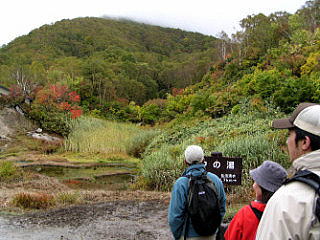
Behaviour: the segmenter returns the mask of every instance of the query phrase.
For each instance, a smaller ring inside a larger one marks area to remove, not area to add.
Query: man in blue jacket
[[[188,195],[189,183],[189,178],[185,177],[180,177],[175,183],[171,195],[171,199],[169,207],[168,219],[171,231],[173,235],[175,240],[180,240],[184,239],[184,225],[186,218],[186,208]],[[205,171],[204,156],[203,149],[199,146],[195,145],[191,145],[186,148],[185,153],[185,162],[188,166],[182,176],[190,175],[197,176],[201,175]],[[221,181],[215,174],[208,172],[207,174],[214,184],[217,190],[218,198],[220,205],[220,213],[222,218],[224,217],[226,210],[226,197],[223,185]],[[202,236],[198,235],[189,221],[189,226],[185,227],[187,230],[186,238],[192,240],[211,240],[215,239],[215,234],[211,236]]]

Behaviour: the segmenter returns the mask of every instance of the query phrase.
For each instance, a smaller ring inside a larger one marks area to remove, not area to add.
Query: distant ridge
[[[117,20],[106,18],[85,17],[68,20],[62,20],[50,25],[44,25],[28,34],[17,38],[0,49],[0,63],[6,70],[0,71],[0,82],[8,86],[15,83],[14,78],[10,77],[16,74],[17,67],[25,73],[32,82],[43,84],[58,82],[75,81],[81,79],[82,83],[90,85],[90,94],[97,96],[97,100],[89,99],[98,102],[112,101],[120,98],[141,103],[154,98],[165,97],[166,93],[170,93],[173,88],[182,88],[201,81],[202,77],[206,74],[211,64],[219,57],[216,48],[217,42],[216,38],[198,33],[184,31],[179,29],[167,28],[140,23],[130,20]]]

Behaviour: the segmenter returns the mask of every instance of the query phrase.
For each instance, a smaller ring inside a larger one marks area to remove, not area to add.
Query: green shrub
[[[161,108],[157,105],[153,104],[146,104],[141,107],[140,114],[142,122],[146,124],[154,124],[160,117],[161,112]]]
[[[149,130],[147,131],[142,131],[137,133],[134,137],[130,139],[127,145],[127,153],[132,156],[139,158],[140,158],[145,151],[146,147],[149,145],[153,138],[159,134],[159,131],[153,130]]]
[[[309,76],[304,76],[300,78],[293,77],[289,78],[282,82],[282,87],[279,87],[277,91],[274,92],[274,101],[283,111],[288,113],[292,112],[295,107],[301,102],[313,102],[313,96],[317,96],[316,89],[317,89]],[[320,80],[316,80],[315,83],[316,83]]]
[[[65,205],[69,205],[77,203],[80,201],[80,194],[78,193],[66,192],[62,192],[58,194],[55,199],[56,199],[57,202],[62,204]]]
[[[29,117],[38,122],[42,129],[46,130],[47,131],[56,133],[64,136],[68,136],[68,135],[71,131],[73,124],[73,122],[76,120],[72,120],[68,114],[61,112],[60,112],[56,109],[52,109],[48,110],[45,106],[41,105],[33,105],[31,108],[30,112],[28,112]]]
[[[6,182],[9,181],[16,179],[20,174],[20,172],[14,164],[15,163],[7,161],[3,161],[1,162],[0,163],[0,181]]]
[[[179,95],[175,96],[169,95],[167,97],[167,101],[164,109],[161,115],[164,120],[169,120],[167,121],[174,119],[177,115],[182,113],[186,111],[189,106],[192,95]]]

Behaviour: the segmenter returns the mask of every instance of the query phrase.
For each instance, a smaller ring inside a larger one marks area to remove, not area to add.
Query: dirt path
[[[167,223],[167,203],[160,201],[152,200],[154,201],[118,201],[76,206],[52,211],[29,214],[21,216],[4,216],[0,217],[0,240],[7,240],[45,240],[101,240],[111,239],[136,240],[159,239],[166,240],[172,239]]]

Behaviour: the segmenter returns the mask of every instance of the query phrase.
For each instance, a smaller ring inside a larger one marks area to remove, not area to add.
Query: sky
[[[127,18],[146,23],[168,27],[177,28],[189,31],[198,32],[208,35],[217,36],[221,31],[225,31],[229,36],[237,31],[241,29],[239,25],[240,21],[249,15],[262,13],[266,15],[279,11],[285,11],[290,13],[294,13],[303,6],[306,0],[4,0],[0,2],[0,46],[8,43],[18,37],[27,34],[31,31],[45,24],[52,24],[63,19],[71,19],[79,17],[102,17],[102,16]]]

